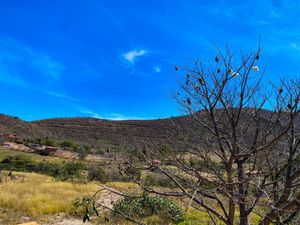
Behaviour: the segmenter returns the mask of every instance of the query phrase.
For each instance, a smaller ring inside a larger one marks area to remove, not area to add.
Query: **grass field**
[[[86,183],[77,183],[57,181],[53,178],[49,176],[34,173],[20,172],[12,172],[16,179],[12,179],[5,175],[8,173],[4,171],[3,181],[0,185],[0,225],[14,225],[23,222],[25,217],[30,217],[32,221],[44,222],[48,224],[49,220],[60,213],[63,213],[71,218],[75,216],[74,214],[75,210],[73,206],[73,203],[76,198],[88,195],[91,196],[99,189],[99,183],[94,182]],[[131,183],[113,182],[107,185],[121,190],[131,190],[137,187]],[[104,219],[106,213],[100,215],[100,217],[93,218],[93,224],[107,224]],[[128,225],[133,224],[125,220],[121,220],[121,224]],[[80,222],[82,217],[81,216],[77,216]]]
[[[12,172],[16,179],[12,179],[6,176],[5,175],[3,181],[0,185],[0,224],[10,225],[14,225],[21,221],[23,216],[28,216],[34,220],[39,221],[47,221],[51,216],[63,213],[70,216],[74,216],[74,210],[73,203],[76,197],[91,195],[95,193],[99,188],[99,183],[77,183],[57,181],[51,177],[34,173]],[[202,225],[209,224],[210,219],[208,213],[190,209],[184,215],[184,220],[178,224],[181,225]],[[106,185],[121,191],[138,191],[138,187],[134,183],[116,182],[111,182],[106,184]],[[160,218],[154,215],[143,220],[146,224],[151,224],[156,225],[161,224]],[[94,224],[107,224],[104,220],[103,214],[101,214],[99,218],[93,218]],[[259,218],[253,214],[250,219],[252,224],[257,224]],[[123,220],[119,220],[120,224],[128,225],[133,223]],[[173,199],[180,205],[180,201]],[[182,208],[185,209],[185,204]]]
[[[51,177],[34,173],[12,172],[16,176],[16,180],[12,180],[6,176],[0,187],[0,208],[7,208],[21,212],[33,218],[37,218],[42,215],[53,214],[62,212],[70,215],[73,211],[72,203],[76,197],[87,195],[91,195],[99,189],[99,185],[95,183],[83,184],[56,181]]]

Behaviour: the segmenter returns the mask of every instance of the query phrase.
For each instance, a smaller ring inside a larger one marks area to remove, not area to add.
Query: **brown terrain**
[[[96,147],[104,147],[115,146],[130,147],[149,142],[149,140],[157,142],[164,142],[171,138],[177,137],[177,141],[179,140],[176,128],[180,127],[180,129],[190,130],[189,134],[194,134],[200,130],[198,129],[190,116],[180,116],[163,119],[149,120],[138,120],[116,121],[92,118],[57,118],[28,122],[18,119],[20,118],[0,114],[0,133],[13,133],[22,138],[28,138],[32,139],[37,138],[43,138],[48,137],[57,140],[71,140],[80,144],[84,144]],[[266,123],[270,115],[270,111],[265,110],[263,114]],[[248,121],[251,116],[246,114],[245,117],[245,121]],[[300,118],[298,118],[298,122],[300,123]]]
[[[91,118],[64,118],[50,119],[31,122],[27,122],[19,119],[20,118],[0,114],[0,133],[13,133],[22,138],[31,138],[29,139],[48,137],[57,140],[73,140],[81,144],[86,144],[96,146],[132,146],[136,144],[140,144],[144,141],[150,139],[153,141],[165,141],[170,135],[176,135],[174,124],[188,128],[191,123],[191,118],[184,116],[164,119],[150,120],[139,120],[115,121]]]

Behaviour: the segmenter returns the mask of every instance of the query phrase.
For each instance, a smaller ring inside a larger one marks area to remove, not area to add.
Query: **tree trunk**
[[[228,164],[226,165],[227,171],[227,177],[228,175],[227,181],[229,185],[229,194],[232,196],[228,198],[229,206],[229,216],[228,220],[229,224],[234,224],[235,208],[235,203],[233,199],[234,193],[234,188],[232,176],[232,164]]]
[[[244,173],[243,162],[239,160],[237,161],[238,177],[239,184],[238,187],[239,198],[240,204],[239,202],[240,218],[240,224],[238,225],[249,225],[248,218],[247,206],[245,193],[244,180]]]

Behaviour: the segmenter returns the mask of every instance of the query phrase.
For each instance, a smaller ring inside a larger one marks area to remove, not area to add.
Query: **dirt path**
[[[78,219],[64,219],[61,221],[53,221],[53,223],[49,224],[46,225],[92,225],[91,223],[87,222],[83,223],[83,221]]]
[[[103,186],[102,191],[97,195],[96,200],[97,203],[106,207],[111,208],[113,207],[113,204],[122,198],[122,196],[116,193],[120,193],[120,192],[112,188],[110,188]],[[106,211],[108,210],[102,207],[100,210],[101,212]]]
[[[20,225],[92,225],[92,224],[88,222],[84,223],[83,222],[82,220],[76,219],[64,219],[60,220],[54,220],[49,223],[46,224],[44,223],[28,222],[30,223],[17,224]]]

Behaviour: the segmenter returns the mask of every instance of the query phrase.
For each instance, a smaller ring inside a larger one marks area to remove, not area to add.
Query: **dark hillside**
[[[139,143],[150,138],[153,140],[162,141],[166,140],[171,134],[175,134],[173,123],[182,126],[187,126],[191,124],[189,119],[186,117],[177,117],[173,118],[152,120],[138,120],[118,121],[114,121],[90,118],[80,118],[58,119],[51,119],[33,122],[34,124],[51,132],[55,138],[62,139],[73,139],[83,143],[85,142],[92,143],[95,145],[109,144],[126,146],[131,145],[136,142]]]
[[[22,138],[43,138],[47,137],[58,140],[71,140],[78,143],[96,146],[134,146],[148,140],[164,142],[169,138],[175,136],[176,134],[175,124],[183,129],[188,129],[193,131],[187,133],[199,132],[195,124],[190,116],[182,116],[163,119],[149,120],[137,120],[115,121],[91,118],[61,118],[49,119],[31,122],[23,121],[17,118],[0,114],[0,133],[16,133]],[[264,111],[263,117],[265,117],[266,123],[271,112],[269,111]],[[246,113],[244,121],[246,125],[252,115]],[[300,125],[300,120],[298,117],[298,122]]]
[[[43,138],[47,137],[58,140],[72,140],[78,143],[96,146],[108,146],[112,145],[117,146],[132,146],[147,140],[162,141],[166,140],[170,135],[175,134],[174,124],[186,127],[190,125],[191,123],[189,118],[184,116],[165,119],[149,120],[139,120],[117,121],[106,120],[91,118],[63,118],[49,119],[31,122],[23,121],[15,117],[0,114],[0,134],[7,133],[13,133],[17,134],[22,138],[28,138],[32,139],[37,138]]]

